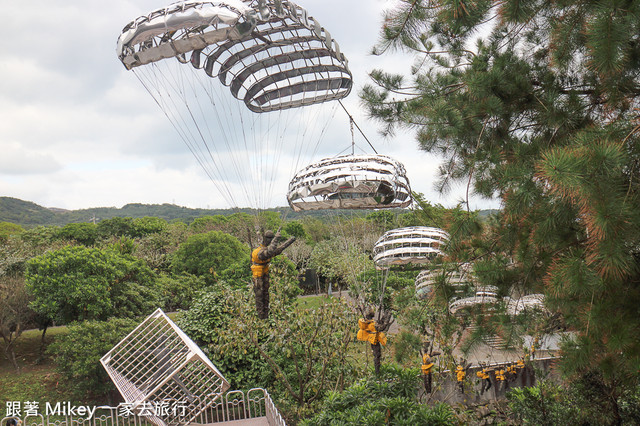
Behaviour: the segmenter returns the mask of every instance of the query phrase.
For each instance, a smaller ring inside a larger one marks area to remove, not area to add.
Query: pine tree
[[[414,129],[421,149],[443,156],[438,186],[445,190],[452,182],[468,182],[477,195],[500,198],[503,212],[490,233],[493,243],[484,246],[502,250],[484,257],[484,270],[490,270],[491,259],[509,257],[514,263],[507,279],[488,273],[483,276],[490,283],[546,294],[549,307],[561,313],[576,339],[566,344],[562,366],[567,374],[596,376],[612,402],[613,419],[619,419],[615,401],[627,385],[637,384],[640,373],[640,138],[640,2],[617,0],[502,0],[401,0],[396,8],[387,13],[376,55],[399,48],[417,56],[409,77],[373,70],[370,75],[375,83],[364,88],[360,95],[371,116],[383,124],[383,133],[391,134],[399,128]]]

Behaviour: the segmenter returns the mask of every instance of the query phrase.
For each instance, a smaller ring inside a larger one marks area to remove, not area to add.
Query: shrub
[[[68,334],[64,335],[57,339],[48,347],[47,352],[53,356],[57,369],[66,379],[66,385],[71,386],[74,394],[85,399],[87,395],[95,398],[107,396],[110,404],[114,403],[117,396],[117,391],[111,380],[99,361],[100,358],[104,355],[133,329],[138,322],[132,319],[119,319],[113,318],[106,321],[87,321],[80,323],[74,323],[68,326]]]
[[[419,369],[403,369],[399,367],[388,365],[382,365],[379,378],[373,375],[356,383],[342,392],[333,392],[326,398],[322,411],[312,418],[304,420],[300,423],[307,426],[341,424],[376,425],[394,424],[403,425],[444,425],[455,424],[453,412],[449,406],[442,404],[431,407],[419,404],[417,400],[417,393],[419,377]]]

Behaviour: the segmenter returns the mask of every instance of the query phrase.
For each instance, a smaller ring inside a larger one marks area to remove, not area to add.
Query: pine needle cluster
[[[505,292],[509,286],[521,292],[545,292],[549,309],[561,314],[575,337],[565,345],[563,368],[568,374],[596,373],[613,398],[626,386],[637,385],[640,374],[640,42],[640,2],[620,0],[501,0],[401,0],[396,8],[388,13],[375,54],[399,48],[419,57],[408,76],[391,75],[381,70],[372,71],[373,83],[363,89],[360,96],[371,117],[379,121],[385,134],[400,128],[414,129],[421,149],[443,156],[438,187],[444,190],[454,182],[470,182],[475,194],[502,200],[502,215],[485,235],[492,251],[483,260],[486,271],[491,258],[510,258],[509,280],[498,283]]]

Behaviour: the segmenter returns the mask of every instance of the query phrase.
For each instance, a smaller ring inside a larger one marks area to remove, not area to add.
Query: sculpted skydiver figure
[[[251,258],[252,263],[251,268],[253,276],[253,288],[255,296],[257,314],[260,319],[267,319],[269,315],[269,264],[272,259],[294,242],[296,238],[292,237],[278,247],[278,241],[280,238],[280,232],[273,233],[271,230],[264,232],[262,244],[257,248],[252,251]]]

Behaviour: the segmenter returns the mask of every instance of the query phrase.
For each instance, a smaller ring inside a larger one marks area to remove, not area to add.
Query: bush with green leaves
[[[178,310],[185,310],[191,307],[200,291],[204,289],[206,285],[204,278],[189,274],[184,274],[177,276],[172,276],[165,274],[161,274],[157,281],[161,299],[159,304],[165,312],[174,312]]]
[[[302,223],[298,221],[289,221],[284,225],[283,230],[283,235],[294,236],[299,239],[305,239],[307,236],[304,227]]]
[[[299,424],[306,426],[332,425],[336,424],[363,425],[451,425],[456,424],[452,410],[448,405],[440,404],[433,406],[428,406],[420,404],[417,399],[420,374],[419,369],[404,369],[390,365],[382,365],[379,376],[372,375],[356,383],[342,392],[331,392],[325,401],[322,411],[312,418],[304,420]]]
[[[97,225],[98,234],[103,238],[115,237],[130,236],[133,234],[133,218],[129,217],[112,217],[114,218],[107,219],[100,221]]]
[[[176,321],[178,326],[205,351],[212,361],[230,383],[234,389],[248,389],[254,387],[268,387],[274,378],[266,362],[260,355],[257,349],[246,346],[241,347],[233,342],[234,334],[231,329],[235,327],[238,320],[235,316],[235,311],[239,305],[249,309],[252,305],[252,294],[246,290],[233,290],[223,285],[217,285],[198,294],[189,310],[182,312]],[[220,350],[222,346],[226,346],[224,350]]]
[[[568,403],[566,393],[560,386],[548,381],[543,380],[531,387],[520,387],[512,389],[507,395],[509,401],[509,405],[515,418],[526,424],[545,425],[565,424],[567,419],[577,419],[579,411],[575,405]]]
[[[613,393],[617,388],[610,388],[599,374],[589,373],[578,379],[559,385],[549,381],[540,381],[535,386],[527,388],[516,388],[509,392],[507,396],[512,415],[516,419],[526,424],[539,424],[544,425],[567,424],[567,419],[571,419],[570,423],[582,425],[596,424],[601,425],[628,424],[640,424],[640,385],[629,387],[624,393],[617,395]]]
[[[247,288],[235,290],[219,285],[199,295],[192,308],[181,315],[177,323],[191,338],[204,347],[212,360],[234,387],[246,388],[257,386],[267,387],[284,415],[290,420],[307,416],[317,410],[328,390],[341,389],[351,383],[358,371],[357,365],[351,359],[349,348],[355,334],[356,318],[350,307],[342,301],[329,298],[328,302],[312,310],[300,308],[296,302],[299,291],[294,275],[277,269],[272,272],[271,283],[270,317],[267,321],[258,319],[253,292]]]
[[[146,236],[151,234],[155,234],[163,232],[168,228],[168,224],[166,220],[156,217],[150,217],[146,217],[138,218],[133,219],[132,228],[130,232],[130,236],[134,238],[138,238]]]
[[[88,321],[72,323],[68,327],[68,333],[60,335],[54,342],[49,345],[47,352],[53,356],[57,369],[66,379],[65,384],[73,389],[73,393],[84,400],[89,396],[95,398],[107,396],[110,403],[114,403],[117,395],[116,389],[99,360],[137,325],[139,321],[132,319],[113,318],[106,321]]]
[[[228,269],[235,271],[245,271],[247,278],[250,277],[249,260],[250,251],[248,247],[231,235],[218,231],[211,231],[204,234],[193,235],[183,242],[173,254],[171,263],[174,273],[187,273],[207,277],[208,281],[213,282],[217,280],[217,276]]]
[[[104,320],[110,317],[133,317],[151,312],[157,305],[159,294],[153,272],[141,261],[129,255],[123,255],[113,250],[68,246],[61,249],[48,252],[27,261],[25,275],[28,291],[34,297],[30,307],[38,313],[60,324],[64,324],[77,320]]]
[[[75,241],[86,246],[90,246],[94,245],[98,237],[98,230],[97,225],[90,223],[69,223],[58,230],[58,238],[69,241]]]
[[[0,243],[5,243],[10,236],[19,234],[24,231],[24,227],[23,229],[22,226],[12,223],[8,222],[0,222]]]

